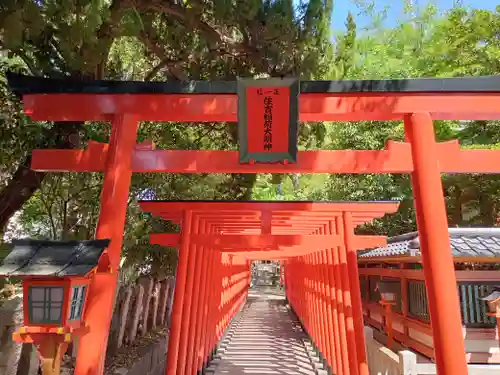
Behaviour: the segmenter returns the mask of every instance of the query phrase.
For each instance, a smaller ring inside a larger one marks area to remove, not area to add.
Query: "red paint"
[[[246,87],[247,111],[248,135],[248,152],[288,152],[289,116],[289,103],[290,89],[287,87]],[[269,123],[270,132],[265,133],[266,127],[266,120],[270,117]]]
[[[334,281],[335,291],[335,298],[339,329],[340,346],[339,346],[342,353],[340,357],[342,358],[342,373],[346,375],[350,375],[350,362],[353,361],[353,353],[349,351],[347,340],[346,319],[345,314],[344,295],[343,291],[346,287],[344,284],[344,280],[341,275],[339,256],[340,251],[338,247],[333,247],[328,255],[329,256],[328,261],[331,266]],[[330,233],[338,233],[337,228],[334,221],[330,221],[328,229]]]
[[[36,170],[105,172],[97,238],[111,238],[111,246],[99,262],[98,273],[92,277],[84,319],[89,331],[81,340],[75,375],[101,375],[114,298],[131,172],[207,173],[411,173],[432,324],[438,373],[463,375],[467,373],[462,335],[455,274],[450,251],[445,210],[440,173],[499,173],[500,150],[460,150],[457,142],[435,143],[432,119],[496,119],[500,113],[500,93],[329,93],[300,95],[299,121],[404,120],[409,143],[388,142],[386,150],[345,150],[300,152],[296,164],[239,164],[237,151],[217,151],[154,150],[154,144],[136,145],[137,121],[232,122],[237,120],[237,95],[142,95],[39,94],[23,96],[25,112],[37,120],[114,120],[110,146],[90,143],[88,150],[34,150],[32,167]],[[192,373],[205,363],[221,334],[245,299],[248,285],[246,259],[264,258],[285,260],[285,288],[290,302],[304,326],[339,375],[366,375],[366,355],[361,335],[360,296],[355,264],[356,249],[384,244],[384,237],[355,236],[351,233],[356,226],[396,211],[398,203],[208,202],[143,202],[142,209],[183,226],[180,243],[178,236],[152,235],[152,242],[169,246],[180,246],[179,260],[169,343],[167,375]],[[250,129],[249,139],[253,150],[263,151],[263,108],[249,88],[249,117],[254,127]],[[288,122],[283,96],[273,96],[277,103],[273,121],[280,135],[273,130],[273,152],[286,146]],[[211,236],[190,233],[192,220],[209,228]],[[197,273],[206,258],[212,262],[206,272]],[[326,225],[326,232],[315,233]],[[331,227],[332,221],[339,223],[337,228]],[[208,286],[200,285],[206,279]]]
[[[117,115],[112,121],[112,129],[109,150],[106,160],[103,185],[101,193],[99,220],[96,231],[96,239],[111,239],[111,243],[99,260],[97,272],[92,278],[87,293],[87,300],[83,319],[90,331],[80,339],[74,375],[98,375],[102,374],[113,308],[122,244],[131,175],[131,153],[135,146],[138,121],[136,117],[129,115]]]
[[[203,268],[206,268],[205,253],[205,246],[195,245],[197,248],[195,263],[195,269],[191,276],[193,280],[192,303],[189,313],[189,326],[188,326],[190,333],[188,337],[187,347],[186,370],[186,374],[196,373],[197,370],[195,361],[196,345],[196,340],[198,333],[198,315],[201,315],[200,311],[201,309],[201,298],[200,294]],[[198,224],[199,233],[205,233],[205,223],[200,221]]]
[[[175,173],[358,173],[408,173],[413,171],[411,152],[411,146],[407,143],[388,141],[384,150],[333,150],[299,151],[297,163],[285,165],[281,164],[239,164],[238,151],[200,150],[145,150],[138,144],[132,154],[132,171],[138,173],[152,172]],[[103,172],[108,148],[106,144],[91,142],[86,150],[33,150],[31,169],[39,171],[58,171]],[[461,149],[457,141],[449,141],[437,144],[440,170],[444,173],[500,173],[500,168],[496,160],[500,159],[500,150],[477,150]]]
[[[458,295],[456,291],[456,280],[454,264],[450,244],[447,217],[442,184],[438,163],[436,159],[437,150],[432,119],[428,113],[420,113],[407,116],[405,120],[405,131],[412,147],[414,170],[412,174],[412,185],[415,201],[420,242],[431,323],[433,330],[433,337],[436,359],[437,372],[443,374],[466,375],[468,371],[465,359],[459,361],[465,351]]]
[[[137,115],[141,121],[204,122],[237,122],[237,95],[185,94],[73,94],[34,94],[23,96],[25,113],[35,120],[51,121],[64,119],[68,121],[93,120],[106,120],[109,115],[128,113]],[[500,95],[496,93],[390,93],[333,93],[301,94],[299,98],[299,121],[375,121],[402,120],[407,113],[430,112],[434,120],[449,120],[498,119],[500,104]]]
[[[178,366],[178,353],[181,337],[181,326],[183,319],[183,307],[186,291],[186,284],[188,276],[189,242],[189,237],[191,232],[192,220],[192,211],[186,210],[183,217],[181,244],[179,251],[179,256],[176,274],[174,299],[172,308],[170,328],[167,356],[167,368],[166,375],[176,375]]]
[[[352,223],[352,218],[350,212],[344,212],[342,222],[338,224],[342,226],[342,230],[346,251],[347,268],[349,277],[349,283],[352,291],[359,291],[360,287],[357,258],[357,249],[356,245],[358,242],[354,233],[354,229]],[[364,326],[361,293],[352,292],[351,295],[353,322],[358,367],[359,375],[368,375],[369,373],[364,332]]]

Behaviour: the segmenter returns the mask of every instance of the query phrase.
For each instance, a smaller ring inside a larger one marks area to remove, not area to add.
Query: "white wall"
[[[373,328],[365,326],[365,334],[370,375],[437,375],[436,366],[432,363],[418,363],[417,356],[415,353],[409,350],[405,350],[395,353],[373,338]],[[495,364],[487,365],[468,365],[468,371],[469,375],[496,375],[500,374],[500,365]]]

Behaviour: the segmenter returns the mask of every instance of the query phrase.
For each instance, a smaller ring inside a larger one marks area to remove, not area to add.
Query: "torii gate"
[[[350,374],[367,373],[366,352],[364,342],[362,304],[359,285],[356,250],[375,247],[387,242],[385,236],[354,236],[354,227],[397,210],[398,202],[255,202],[143,201],[139,204],[144,211],[182,225],[181,235],[173,234],[151,234],[151,242],[165,246],[179,246],[179,257],[176,280],[176,288],[169,341],[167,374],[194,374],[193,369],[200,370],[209,358],[210,351],[220,335],[212,334],[212,343],[200,347],[200,342],[205,342],[205,335],[213,332],[215,327],[203,325],[199,322],[218,322],[217,310],[212,307],[215,317],[196,317],[205,305],[215,301],[207,297],[212,289],[221,283],[202,274],[202,267],[213,264],[218,260],[213,254],[230,254],[244,264],[247,259],[294,259],[293,263],[287,263],[287,270],[296,274],[287,285],[287,297],[318,347],[336,374]],[[316,304],[321,304],[321,308],[309,306],[318,319],[314,322],[304,309],[303,295],[310,292],[300,277],[302,268],[312,262],[321,269],[315,274],[309,274],[309,279],[321,283],[315,287],[314,293],[323,293],[324,299],[313,297]],[[250,277],[249,263],[246,264],[245,276]],[[193,362],[192,353],[196,353],[200,356]],[[186,345],[193,350],[186,353]],[[242,272],[239,266],[234,273]],[[242,286],[245,291],[248,284]]]
[[[439,173],[499,173],[500,150],[460,150],[457,142],[436,144],[432,120],[447,120],[498,119],[500,110],[500,77],[364,81],[302,81],[273,79],[242,83],[222,82],[155,83],[102,81],[84,82],[38,78],[9,74],[8,79],[12,90],[22,97],[26,114],[35,120],[52,121],[108,121],[113,124],[109,146],[90,143],[87,150],[34,150],[32,168],[41,171],[104,171],[100,214],[96,238],[111,238],[111,245],[101,258],[99,268],[88,291],[88,302],[83,318],[91,331],[80,340],[75,375],[101,375],[111,316],[122,241],[127,200],[132,172],[240,173],[411,173],[421,244],[438,373],[460,375],[467,374],[455,275],[449,244],[447,218]],[[385,150],[296,151],[296,121],[340,121],[385,120],[404,121],[408,143],[389,143]],[[218,122],[240,122],[240,153],[229,151],[202,151],[156,150],[147,145],[136,145],[138,121]],[[359,373],[366,375],[366,358],[351,351],[359,366]],[[297,285],[288,283],[287,290],[298,304]],[[291,262],[287,268],[287,274],[298,268]],[[282,163],[260,165],[261,161]],[[344,374],[358,374],[356,368]],[[354,296],[360,292],[351,285]],[[308,264],[317,264],[313,257]]]

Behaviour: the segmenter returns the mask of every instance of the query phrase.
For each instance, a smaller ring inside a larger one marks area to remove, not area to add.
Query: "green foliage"
[[[0,52],[0,151],[0,189],[6,185],[9,179],[18,166],[19,160],[28,154],[30,149],[39,142],[43,135],[44,124],[39,125],[35,124],[22,115],[22,107],[16,98],[10,93],[5,76],[5,71],[14,71],[26,73],[26,69],[22,61],[18,58],[9,58],[6,52]]]
[[[298,4],[289,0],[269,1],[195,1],[171,2],[144,0],[130,2],[118,0],[49,1],[23,0],[9,0],[0,3],[0,45],[5,64],[16,64],[26,73],[49,77],[70,76],[81,79],[151,80],[208,79],[233,79],[237,76],[256,77],[293,75],[308,78],[322,78],[332,71],[332,49],[329,30],[332,1],[312,0]],[[22,115],[20,103],[9,95],[4,83],[0,105],[8,126],[2,126],[0,166],[1,180],[6,187],[0,194],[0,201],[16,199],[25,203],[19,219],[20,225],[27,235],[45,238],[89,238],[93,236],[98,213],[101,174],[52,174],[34,176],[40,187],[36,194],[21,196],[23,182],[16,179],[21,169],[29,172],[29,149],[53,147],[57,140],[71,139],[73,143],[64,147],[84,147],[88,140],[106,142],[109,137],[110,125],[101,123],[71,124],[32,123]],[[135,201],[148,188],[160,199],[250,199],[257,175],[176,175],[142,174],[133,176],[124,246],[126,259],[123,266],[137,271],[158,273],[175,262],[175,252],[148,245],[148,234],[152,231],[173,231],[177,229],[141,213]],[[235,149],[237,142],[236,127],[232,124],[205,124],[147,123],[141,125],[137,141],[153,140],[158,148],[197,149]],[[304,125],[301,136],[301,147],[314,147],[320,145],[325,136],[324,127]],[[20,188],[7,190],[14,185]],[[0,220],[0,228],[6,224]]]
[[[467,10],[457,7],[443,15],[438,15],[433,5],[422,9],[408,8],[399,25],[393,28],[384,28],[377,22],[356,40],[355,54],[345,78],[368,79],[381,78],[444,77],[499,74],[498,56],[500,49],[497,35],[500,30],[500,7],[494,12],[483,10]],[[327,198],[347,200],[397,200],[401,202],[399,212],[371,225],[360,229],[361,232],[399,234],[416,229],[410,181],[408,176],[385,175],[332,175],[325,187]],[[487,226],[496,225],[499,214],[499,186],[500,178],[495,175],[447,175],[443,176],[443,185],[449,216],[450,226],[482,225]],[[381,149],[387,139],[404,140],[404,129],[400,122],[364,122],[347,124],[336,124],[334,130],[328,133],[332,148],[371,149]],[[500,136],[499,121],[437,121],[435,125],[437,139],[441,141],[457,139],[467,148],[496,148]],[[372,6],[365,6],[364,11],[369,14],[374,11]]]

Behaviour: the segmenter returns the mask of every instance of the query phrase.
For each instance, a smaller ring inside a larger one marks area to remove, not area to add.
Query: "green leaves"
[[[21,10],[16,10],[6,16],[3,20],[2,26],[5,30],[3,37],[7,48],[11,48],[14,49],[19,47],[22,43],[23,37],[24,27]]]
[[[106,78],[124,80],[233,79],[238,76],[254,77],[295,75],[305,79],[369,79],[499,74],[500,42],[497,36],[500,29],[500,12],[453,10],[444,15],[437,15],[435,7],[408,9],[397,28],[382,28],[371,4],[364,3],[363,10],[375,20],[369,30],[359,31],[351,14],[346,19],[345,30],[331,43],[331,0],[312,0],[298,3],[289,0],[267,1],[195,1],[167,2],[138,0],[133,3],[102,0],[37,2],[33,0],[0,4],[0,37],[10,56],[0,54],[1,70],[14,69],[50,76],[72,76],[84,79]],[[176,260],[175,249],[166,250],[148,245],[148,233],[178,230],[160,220],[142,214],[135,201],[147,188],[159,199],[256,199],[376,200],[391,199],[401,201],[400,212],[361,230],[366,232],[397,234],[415,229],[415,222],[409,177],[392,175],[224,175],[138,174],[133,176],[124,245],[127,267],[157,272],[164,268],[172,271]],[[21,215],[21,223],[29,235],[50,238],[91,238],[97,221],[101,174],[49,174],[38,192],[27,201]],[[0,82],[0,184],[5,184],[32,148],[39,144],[50,145],[54,142],[51,123],[32,122],[23,115],[21,105]],[[299,149],[382,149],[387,139],[404,140],[402,123],[368,121],[359,123],[300,124]],[[494,176],[444,176],[444,188],[452,224],[463,224],[494,221],[500,199],[498,179]],[[190,124],[145,122],[140,127],[138,141],[153,140],[159,149],[210,149],[235,150],[237,145],[236,124]],[[465,122],[437,121],[435,127],[438,140],[458,139],[468,147],[497,147],[500,142],[500,122]],[[82,132],[82,143],[88,140],[106,142],[109,137],[109,124],[87,123]]]
[[[407,9],[407,17],[396,28],[384,28],[377,25],[357,38],[351,65],[345,74],[346,78],[372,79],[377,78],[445,77],[499,74],[498,56],[500,52],[500,44],[497,36],[500,29],[500,13],[483,10],[467,11],[457,7],[440,17],[433,6],[422,9]],[[394,176],[368,175],[348,176],[331,176],[327,185],[329,199],[360,200],[398,199],[401,203],[399,212],[361,230],[378,233],[400,234],[416,229],[409,176]],[[450,225],[497,225],[500,196],[499,189],[500,178],[495,175],[447,175],[443,176],[444,192],[448,209]],[[365,122],[336,125],[329,129],[328,137],[332,148],[381,149],[387,139],[404,140],[404,130],[401,123],[391,122]],[[436,139],[443,141],[458,138],[466,148],[495,148],[500,140],[500,121],[435,121]],[[341,47],[348,33],[339,38]],[[374,11],[368,7],[367,12]]]

